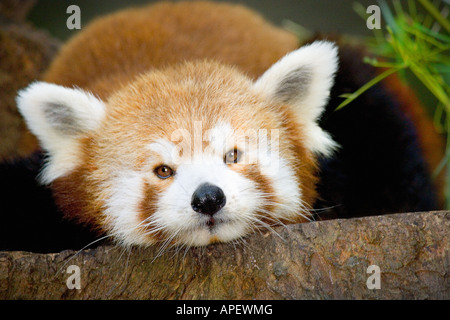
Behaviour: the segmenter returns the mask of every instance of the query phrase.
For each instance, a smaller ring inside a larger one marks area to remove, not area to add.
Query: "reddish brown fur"
[[[131,87],[121,90],[108,101],[109,112],[103,126],[94,137],[84,143],[85,160],[80,163],[87,167],[80,168],[70,175],[55,180],[54,187],[58,203],[62,208],[67,210],[66,214],[70,217],[83,213],[78,219],[82,222],[89,222],[89,218],[98,223],[103,223],[99,208],[87,205],[91,203],[98,203],[95,198],[104,199],[107,195],[107,190],[97,182],[106,181],[113,170],[125,170],[127,165],[131,168],[151,172],[155,169],[146,165],[145,159],[149,159],[149,151],[142,147],[159,138],[170,140],[172,132],[182,127],[192,132],[195,121],[201,121],[203,125],[203,135],[220,121],[230,122],[233,128],[238,128],[243,130],[280,128],[280,152],[283,157],[292,161],[306,206],[311,207],[315,197],[314,187],[317,180],[314,160],[311,152],[306,150],[301,141],[302,132],[296,123],[291,110],[286,106],[270,106],[261,98],[248,94],[251,87],[251,82],[235,70],[212,63],[192,64],[188,63],[145,75]],[[140,211],[141,221],[150,216],[154,210],[153,204],[155,200],[155,185],[146,187],[144,201]],[[273,194],[270,184],[254,167],[246,166],[242,172],[249,178],[256,182],[264,193]],[[169,179],[158,183],[164,189],[170,183]],[[161,232],[153,236],[153,240],[165,238]],[[185,78],[195,79],[195,83],[183,84]],[[113,168],[117,161],[124,166],[120,168]],[[159,164],[158,155],[153,154],[154,161]],[[218,85],[214,83],[218,79],[222,80]],[[267,206],[264,210],[270,210],[272,206]],[[276,203],[276,198],[268,199]],[[297,222],[305,222],[302,218]]]
[[[278,202],[270,181],[266,177],[261,174],[259,166],[254,164],[249,164],[240,166],[238,165],[231,165],[231,168],[240,173],[247,178],[255,182],[256,188],[258,190],[265,196],[268,203],[262,208],[263,210],[259,214],[263,217],[265,217],[260,220],[266,223],[271,224],[275,221],[269,217],[268,218],[267,212],[271,212],[273,210],[274,204]]]
[[[230,123],[233,128],[240,129],[280,128],[280,154],[291,162],[298,180],[304,206],[311,208],[317,196],[315,186],[318,180],[316,159],[310,151],[306,149],[301,138],[304,134],[288,106],[268,106],[267,102],[248,93],[253,79],[260,75],[286,53],[299,47],[296,37],[267,23],[259,16],[240,6],[203,2],[188,3],[162,3],[139,9],[131,9],[99,19],[68,43],[62,50],[44,77],[46,81],[68,86],[76,85],[93,92],[107,103],[108,109],[104,124],[83,150],[83,167],[77,169],[67,176],[57,179],[53,184],[56,200],[68,217],[75,218],[81,222],[98,226],[106,223],[101,213],[103,203],[98,199],[105,199],[108,195],[100,183],[106,180],[112,171],[130,168],[151,171],[146,165],[149,151],[140,147],[160,138],[171,140],[171,134],[181,127],[193,133],[194,121],[202,121],[203,134],[220,120]],[[153,214],[157,191],[153,184],[147,183],[140,211],[140,219],[144,220]],[[264,193],[273,194],[270,182],[251,166],[241,167],[243,174],[254,181]],[[152,239],[161,241],[165,236],[158,232]],[[181,62],[210,59],[210,63]],[[218,62],[234,65],[236,69],[222,66]],[[196,83],[189,84],[184,79],[190,79]],[[154,72],[139,76],[149,70]],[[250,78],[243,76],[241,72],[248,74]],[[110,160],[111,154],[118,158]],[[126,86],[136,79],[132,86]],[[170,179],[162,184],[170,184]],[[275,197],[269,201],[277,202]]]
[[[210,59],[236,66],[253,78],[257,77],[286,53],[298,48],[298,41],[295,36],[266,22],[262,17],[247,9],[238,5],[203,2],[183,2],[181,3],[160,3],[142,8],[130,9],[106,16],[96,20],[64,46],[44,77],[45,81],[70,86],[75,85],[90,90],[104,98],[143,71],[175,64],[185,60]]]
[[[151,216],[156,212],[157,208],[156,204],[161,191],[163,191],[158,186],[147,183],[145,184],[144,199],[140,205],[139,211],[140,215],[139,219],[142,221],[150,221]],[[144,228],[144,232],[151,232],[152,239],[156,241],[162,241],[168,238],[167,237],[162,230],[155,230],[151,227],[147,228]]]
[[[113,105],[122,106],[110,114],[111,119],[107,122],[113,131],[120,127],[125,131],[134,126],[140,129],[139,133],[128,136],[132,140],[123,142],[131,145],[141,143],[147,139],[149,143],[154,137],[154,128],[159,128],[158,133],[170,141],[171,133],[179,128],[185,128],[192,132],[195,121],[201,121],[203,125],[203,135],[221,119],[229,120],[233,127],[246,131],[247,129],[282,128],[280,145],[281,153],[289,159],[295,159],[294,163],[306,204],[312,206],[315,196],[314,186],[317,180],[316,173],[316,166],[313,156],[303,145],[299,138],[303,135],[289,107],[285,106],[267,106],[265,102],[256,100],[253,96],[248,95],[249,84],[245,78],[231,70],[212,63],[208,65],[202,65],[200,71],[197,65],[190,65],[171,68],[144,78],[133,87],[140,95],[133,96],[130,90],[123,91],[114,97]],[[188,91],[178,83],[186,77],[196,79],[197,83]],[[217,87],[211,86],[211,80],[222,79],[222,83]],[[142,100],[153,102],[152,109],[142,104]],[[208,113],[204,114],[202,110],[202,105],[207,105]],[[162,90],[161,86],[170,88],[170,90]],[[240,96],[240,100],[236,101],[236,96]],[[242,108],[234,108],[235,104]],[[178,117],[179,113],[186,117]],[[214,72],[214,78],[210,76]],[[166,105],[158,102],[166,102]],[[117,137],[116,141],[122,138]],[[137,138],[136,142],[132,141]]]
[[[56,204],[64,213],[66,218],[76,221],[76,222],[87,226],[94,230],[101,232],[103,231],[104,221],[102,214],[103,209],[102,204],[95,196],[95,186],[88,179],[89,175],[88,170],[84,168],[80,168],[67,176],[58,179],[53,182],[52,187]]]
[[[43,80],[70,87],[74,85],[88,90],[105,100],[144,71],[168,66],[185,61],[208,58],[238,67],[254,79],[285,54],[299,46],[295,36],[271,25],[258,15],[242,6],[203,2],[177,3],[161,3],[142,8],[125,10],[96,20],[65,45],[45,75]],[[107,167],[108,160],[97,156],[102,154],[127,154],[114,149],[114,145],[140,145],[154,138],[154,128],[160,128],[167,138],[179,126],[190,130],[193,123],[172,121],[179,113],[191,114],[191,118],[203,122],[205,131],[211,125],[209,117],[195,113],[196,108],[180,110],[180,101],[188,101],[193,97],[211,98],[204,95],[204,87],[188,94],[181,88],[171,87],[177,80],[187,76],[177,68],[170,68],[142,81],[133,88],[115,95],[108,105],[116,105],[121,107],[108,112],[109,119],[101,137],[96,137],[97,144],[84,148],[84,163],[97,163],[99,167]],[[109,172],[99,170],[95,172],[84,167],[76,170],[68,176],[57,179],[53,184],[56,201],[69,218],[75,218],[83,223],[98,225],[103,223],[100,205],[94,198],[105,198],[105,193],[96,182],[105,180]],[[172,110],[165,105],[153,105],[151,110],[141,101],[159,101],[156,92],[174,101]],[[209,69],[195,70],[198,65],[190,65],[185,71],[205,76],[217,72],[215,64],[210,64]],[[123,159],[124,163],[132,163],[140,168],[148,155],[132,152],[135,158]],[[223,101],[214,108],[219,117],[229,112],[222,107],[230,102]],[[234,76],[223,70],[225,77],[223,81],[227,83],[235,81]],[[139,132],[128,135],[115,134],[139,127]],[[151,208],[144,208],[142,218],[151,214]],[[146,188],[146,199],[153,198],[150,188]],[[161,84],[170,89],[160,92]],[[132,92],[141,92],[133,97]],[[260,119],[261,124],[266,120]]]
[[[434,125],[426,111],[414,93],[412,89],[404,85],[398,77],[395,74],[384,80],[386,89],[392,92],[397,97],[403,112],[410,117],[415,126],[417,131],[421,148],[427,162],[431,174],[438,166],[444,157],[445,144],[443,136],[438,133]],[[445,199],[444,190],[444,169],[435,179],[436,189],[438,191],[439,203],[441,208],[444,208]]]

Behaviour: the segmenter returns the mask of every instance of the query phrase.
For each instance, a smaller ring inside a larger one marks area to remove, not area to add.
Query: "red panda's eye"
[[[164,165],[157,167],[154,172],[158,177],[158,178],[162,179],[166,179],[172,176],[173,175],[173,171],[170,167]]]
[[[241,152],[237,149],[236,148],[234,149],[229,151],[225,154],[224,159],[224,163],[227,164],[238,163],[241,157]]]

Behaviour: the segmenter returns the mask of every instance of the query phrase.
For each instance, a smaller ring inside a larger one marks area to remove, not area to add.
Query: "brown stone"
[[[0,299],[7,299],[446,299],[450,299],[449,270],[449,212],[426,212],[367,217],[345,220],[333,220],[278,227],[275,232],[256,233],[235,244],[218,244],[202,248],[172,249],[158,257],[159,247],[125,249],[109,246],[78,252],[68,251],[52,254],[37,254],[22,252],[0,252]],[[65,283],[71,275],[65,272],[71,264],[80,267],[81,289],[69,289]],[[366,282],[371,275],[366,271],[370,265],[377,265],[380,269],[381,289],[368,289]]]

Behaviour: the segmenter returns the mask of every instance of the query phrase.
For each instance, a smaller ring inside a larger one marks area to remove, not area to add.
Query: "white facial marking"
[[[235,141],[234,129],[232,127],[229,123],[224,123],[224,122],[217,125],[207,132],[207,139],[209,142],[209,146],[218,154],[225,154],[226,152],[234,147]]]
[[[176,145],[172,142],[162,138],[160,138],[155,141],[147,146],[148,149],[158,154],[162,159],[165,164],[171,164],[176,163],[177,159],[177,152],[178,150]]]
[[[116,190],[108,207],[108,213],[115,218],[115,232],[119,231],[124,242],[132,240],[137,243],[145,243],[149,241],[141,230],[144,225],[152,229],[161,230],[176,243],[191,246],[207,245],[213,241],[230,241],[244,236],[255,228],[265,226],[260,220],[262,214],[270,214],[274,220],[295,218],[301,208],[301,194],[295,174],[289,163],[272,150],[278,148],[278,141],[267,140],[263,150],[256,150],[254,154],[261,165],[261,172],[270,182],[275,194],[269,195],[262,192],[256,182],[235,171],[228,165],[223,162],[223,151],[234,147],[239,139],[230,124],[221,123],[207,132],[207,140],[211,141],[211,146],[196,154],[185,163],[177,163],[174,175],[169,186],[158,195],[157,204],[153,204],[157,209],[145,223],[136,218],[138,203],[145,197],[142,193],[144,175],[136,172],[129,172],[118,178],[116,183],[123,186]],[[199,186],[208,183],[220,188],[225,193],[226,205],[213,215],[214,222],[211,226],[211,216],[194,211],[191,205],[193,195]],[[147,147],[157,153],[168,165],[172,162],[174,150],[178,150],[177,145],[165,139],[159,139]],[[278,202],[270,204],[275,208],[273,212],[264,212],[268,199],[274,196]],[[267,170],[273,160],[278,166],[276,170]],[[120,196],[122,187],[127,190]],[[131,213],[134,217],[127,216]]]
[[[142,173],[130,170],[117,172],[117,176],[105,184],[102,188],[107,190],[111,190],[109,197],[106,201],[106,206],[104,213],[107,223],[111,229],[110,234],[113,234],[116,240],[123,245],[148,245],[148,239],[143,234],[143,227],[145,223],[139,219],[139,207],[144,198],[143,189],[144,191],[144,181]]]
[[[232,170],[225,164],[217,164],[217,159],[203,155],[202,163],[185,164],[178,167],[173,183],[161,196],[159,203],[160,210],[154,216],[155,221],[158,221],[158,225],[163,226],[172,234],[176,235],[180,242],[189,245],[205,245],[210,243],[213,237],[226,241],[238,238],[246,234],[249,230],[248,220],[254,208],[260,206],[260,198],[253,182]],[[224,192],[226,199],[226,205],[214,215],[215,225],[211,228],[207,226],[209,216],[194,211],[191,206],[192,195],[200,185],[207,182],[218,187]]]

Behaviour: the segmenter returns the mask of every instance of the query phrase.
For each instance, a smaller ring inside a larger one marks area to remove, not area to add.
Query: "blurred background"
[[[290,20],[312,31],[328,32],[332,31],[360,36],[371,35],[372,31],[367,29],[366,22],[352,9],[354,0],[238,0],[228,0],[227,2],[237,3],[245,5],[256,10],[268,19],[278,25],[282,24],[284,20]],[[81,27],[85,26],[90,20],[99,15],[115,11],[125,7],[142,5],[157,1],[153,0],[132,0],[128,1],[120,0],[38,0],[27,19],[38,27],[46,29],[55,37],[64,40],[75,34],[78,30],[67,30],[66,21],[69,15],[65,13],[68,6],[74,4],[79,6],[81,11]],[[365,7],[377,2],[373,0],[357,0]],[[225,1],[214,0],[219,3]]]

